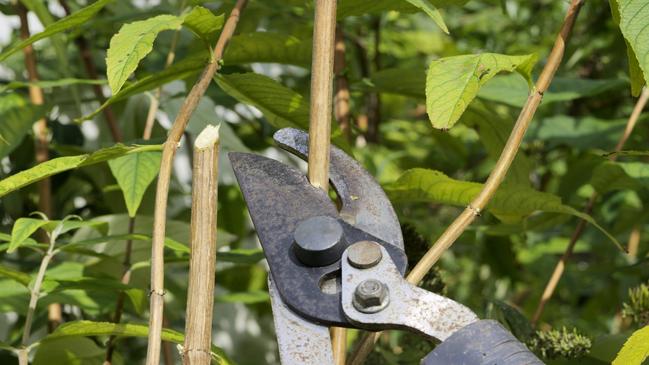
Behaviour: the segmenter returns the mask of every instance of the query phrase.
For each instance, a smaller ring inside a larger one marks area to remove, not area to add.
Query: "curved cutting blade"
[[[306,219],[317,216],[327,216],[335,218],[342,226],[345,246],[358,241],[367,240],[377,241],[384,246],[400,270],[401,274],[405,271],[406,263],[405,254],[401,249],[351,225],[341,219],[335,206],[326,193],[310,185],[305,175],[298,170],[275,160],[253,154],[231,152],[229,157],[269,265],[272,277],[283,300],[293,311],[312,321],[329,325],[350,326],[340,306],[340,292],[333,294],[324,293],[320,287],[322,281],[333,276],[340,271],[340,260],[328,266],[312,267],[303,265],[296,257],[293,251],[293,233],[300,222]]]
[[[339,213],[343,219],[354,226],[404,250],[403,239],[398,219],[390,202],[380,185],[376,181],[359,163],[337,147],[331,145],[330,160],[330,180],[342,202],[342,208]],[[306,160],[308,155],[308,133],[292,128],[284,128],[274,133],[274,138],[280,147],[293,153]]]

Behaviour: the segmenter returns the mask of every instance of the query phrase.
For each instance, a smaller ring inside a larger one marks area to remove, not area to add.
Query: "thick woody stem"
[[[442,234],[431,248],[414,267],[406,278],[408,282],[417,285],[432,267],[474,220],[486,206],[493,196],[504,179],[519,148],[525,133],[542,99],[544,93],[548,88],[563,58],[567,42],[577,16],[582,5],[582,0],[572,0],[568,8],[566,16],[547,61],[537,81],[534,89],[523,107],[500,156],[480,193],[469,205],[451,224]],[[362,364],[374,345],[379,336],[378,332],[364,335],[350,360],[350,364]]]
[[[164,244],[166,224],[166,211],[170,179],[174,155],[187,124],[191,116],[219,68],[225,47],[233,35],[237,25],[241,12],[247,4],[247,0],[238,0],[231,12],[218,40],[213,52],[213,57],[187,96],[169,132],[168,137],[163,147],[161,163],[157,185],[154,213],[154,220],[152,244],[151,273],[150,313],[148,343],[146,365],[158,365],[160,357],[161,337],[163,319],[164,297]]]
[[[183,354],[183,364],[188,365],[209,365],[211,361],[211,343],[215,269],[216,265],[217,209],[219,138],[218,127],[208,126],[197,137],[194,147],[193,180],[192,186],[191,243],[191,252],[186,311],[185,339]]]
[[[334,47],[336,35],[336,0],[317,0],[315,4],[315,14],[313,40],[310,111],[308,169],[308,176],[310,184],[328,193],[329,188],[329,161],[331,124],[334,54]],[[345,363],[346,337],[346,332],[345,328],[332,327],[331,332],[334,360],[337,365]]]
[[[316,4],[313,43],[310,111],[308,168],[308,178],[312,185],[328,192],[330,139],[332,102],[332,81],[333,71],[336,7],[336,0],[317,0]]]

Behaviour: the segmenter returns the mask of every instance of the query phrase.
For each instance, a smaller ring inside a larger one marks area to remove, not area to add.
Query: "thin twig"
[[[531,320],[532,325],[536,325],[544,311],[546,305],[553,295],[560,280],[564,272],[567,262],[570,258],[577,242],[583,233],[586,226],[586,220],[580,219],[564,252],[557,263],[545,287],[534,314]],[[622,150],[626,142],[630,136],[649,98],[649,88],[645,87],[640,95],[628,120],[624,132],[620,138],[615,148],[615,153],[610,155],[609,159],[614,162],[617,158],[618,152]],[[597,197],[597,193],[593,193],[589,199],[583,212],[590,215]]]
[[[414,267],[406,277],[407,281],[413,284],[418,284],[446,250],[452,245],[487,205],[504,179],[511,164],[517,153],[525,133],[542,99],[544,93],[548,88],[560,64],[564,54],[566,44],[577,16],[582,5],[582,0],[572,0],[561,28],[547,61],[536,83],[535,88],[526,101],[498,160],[479,194],[442,234],[431,248]],[[350,360],[350,364],[362,364],[378,338],[379,334],[365,334]]]
[[[213,57],[187,96],[171,128],[167,139],[164,144],[157,186],[154,213],[154,220],[152,244],[151,273],[150,313],[148,343],[146,365],[158,365],[160,356],[161,337],[164,301],[164,241],[165,237],[167,201],[173,158],[185,128],[191,116],[219,68],[223,53],[236,28],[241,12],[247,4],[247,0],[238,0],[230,14],[220,35],[213,52]]]
[[[190,261],[186,311],[185,340],[183,348],[183,363],[187,365],[209,365],[211,361],[211,345],[215,268],[216,264],[217,212],[219,138],[218,127],[209,125],[199,134],[194,145],[191,222],[191,256]]]
[[[20,365],[28,365],[28,360],[29,350],[28,345],[35,311],[41,294],[40,290],[44,279],[47,268],[51,260],[56,253],[54,249],[56,237],[55,233],[50,235],[48,249],[42,260],[37,274],[35,278],[34,283],[30,291],[30,299],[22,335],[21,346],[22,346],[18,353]]]
[[[39,79],[36,56],[32,45],[28,45],[22,49],[24,56],[24,60],[30,85],[29,90],[30,101],[35,105],[44,105],[44,97],[42,89],[35,84]],[[49,160],[49,146],[47,121],[44,117],[36,122],[34,128],[35,138],[35,158],[37,163],[41,163]],[[49,177],[38,182],[39,199],[38,202],[38,209],[48,217],[52,217],[52,203],[51,182]],[[48,323],[50,331],[57,327],[62,321],[62,312],[60,303],[51,303],[48,307]],[[27,39],[30,35],[30,31],[27,16],[27,10],[22,3],[18,3],[17,8],[20,21],[20,35],[21,39]],[[40,238],[46,238],[45,235]]]

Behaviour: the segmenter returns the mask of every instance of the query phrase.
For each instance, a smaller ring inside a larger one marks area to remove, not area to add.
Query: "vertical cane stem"
[[[208,126],[199,134],[194,145],[193,182],[192,187],[191,240],[191,252],[186,311],[185,339],[183,355],[183,365],[209,365],[211,360],[211,343],[215,269],[216,265],[217,209],[219,139],[218,127]]]

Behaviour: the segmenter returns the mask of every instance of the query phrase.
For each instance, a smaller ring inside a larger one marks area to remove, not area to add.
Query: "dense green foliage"
[[[207,62],[234,1],[178,0],[140,1],[0,0],[0,22],[7,34],[0,55],[0,364],[16,364],[30,299],[44,256],[47,260],[29,340],[32,364],[102,364],[110,335],[118,335],[113,364],[139,363],[145,358],[153,203],[162,142],[186,95]],[[646,0],[585,1],[561,64],[502,186],[486,209],[425,278],[421,286],[467,305],[482,318],[496,318],[550,363],[606,364],[619,357],[617,364],[641,364],[648,355],[649,281],[649,208],[648,115],[643,113],[617,161],[609,161],[649,73],[649,9]],[[333,121],[331,141],[354,156],[383,185],[399,214],[411,267],[482,188],[549,53],[568,6],[568,1],[466,0],[338,0],[338,18],[346,49],[339,77],[349,83],[351,133]],[[189,247],[192,141],[206,124],[221,123],[221,144],[214,350],[215,362],[245,364],[278,363],[263,257],[226,155],[231,151],[249,151],[296,163],[273,146],[272,133],[282,127],[308,128],[313,1],[281,0],[252,0],[246,9],[221,62],[221,69],[193,114],[176,159],[169,200],[166,248],[165,341],[183,343]],[[414,335],[394,331],[383,336],[371,358],[372,363],[416,364],[434,345]],[[529,323],[555,264],[565,249],[580,218],[589,222],[536,329]],[[36,164],[34,122],[43,117],[47,119],[50,161]],[[39,182],[50,180],[53,211],[46,217],[39,213]],[[40,81],[29,82],[23,49],[34,46]],[[48,304],[61,303],[64,325],[48,333]],[[19,5],[30,10],[31,38],[20,39]],[[150,105],[160,97],[151,139],[142,138]],[[123,140],[115,141],[106,123],[109,112],[115,116]],[[43,89],[45,104],[35,106],[29,97],[29,86]],[[100,77],[90,77],[82,59],[86,51]],[[119,294],[124,297],[121,324],[113,324]],[[130,282],[122,282],[124,256],[129,256]],[[592,195],[597,194],[592,213],[582,211]],[[350,330],[350,347],[359,333]],[[166,66],[171,50],[176,58]],[[67,17],[61,2],[71,9]],[[106,97],[97,97],[97,85]]]

